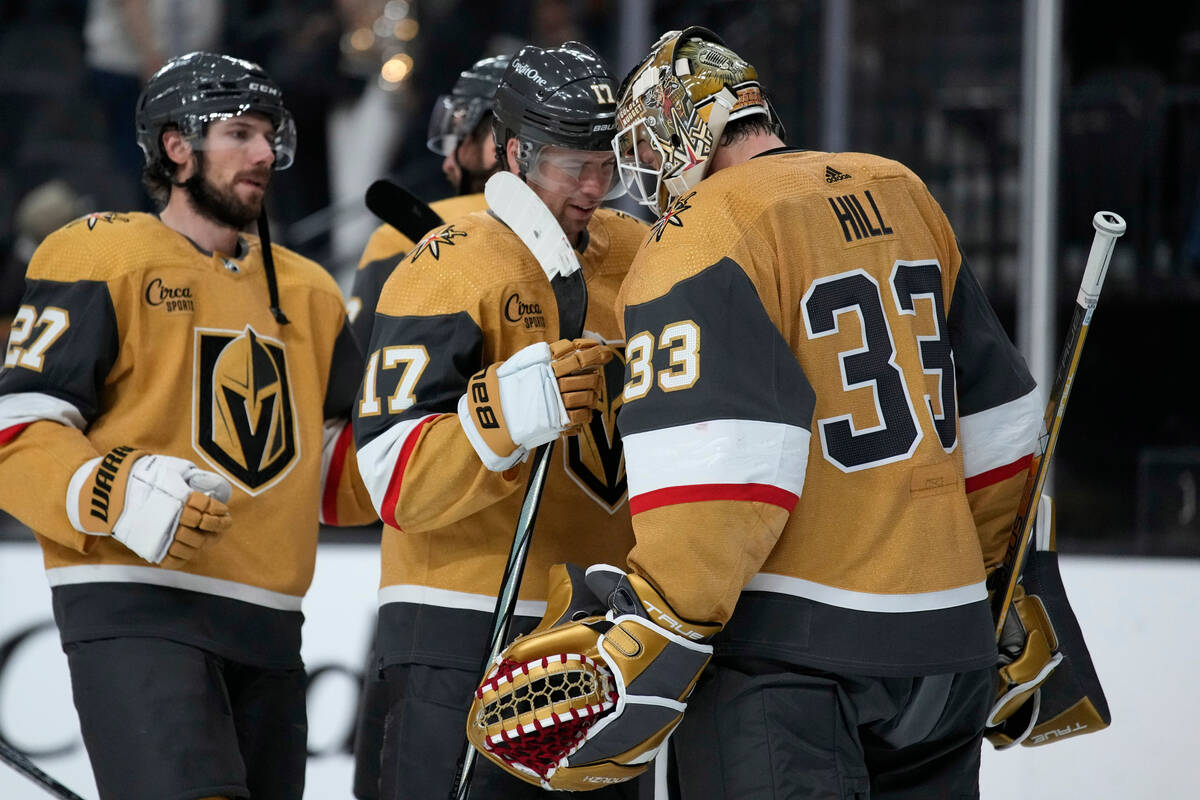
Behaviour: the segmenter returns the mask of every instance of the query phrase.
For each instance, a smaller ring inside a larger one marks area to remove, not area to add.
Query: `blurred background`
[[[300,133],[296,165],[277,175],[270,197],[274,239],[324,264],[345,289],[368,235],[378,223],[363,206],[362,193],[375,178],[389,176],[428,201],[450,192],[424,139],[431,105],[473,61],[533,43],[549,47],[574,38],[590,44],[621,78],[663,30],[704,24],[755,65],[788,130],[788,144],[808,149],[869,151],[900,160],[920,174],[942,205],[1001,318],[1043,384],[1051,380],[1092,236],[1091,215],[1104,208],[1123,215],[1129,232],[1119,241],[1070,401],[1052,472],[1061,550],[1070,555],[1200,557],[1200,422],[1185,376],[1200,305],[1200,3],[1057,0],[506,0],[0,0],[0,336],[20,301],[25,263],[42,237],[75,216],[93,210],[151,210],[138,182],[142,157],[133,140],[133,106],[142,81],[170,56],[195,49],[219,50],[257,61],[280,83]],[[0,513],[0,542],[30,542],[29,533]],[[369,543],[375,531],[323,533],[323,541]]]

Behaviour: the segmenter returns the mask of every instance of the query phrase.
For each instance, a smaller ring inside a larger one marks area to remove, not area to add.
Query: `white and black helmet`
[[[162,147],[161,134],[169,127],[177,127],[184,136],[193,139],[203,136],[208,123],[249,113],[264,114],[274,125],[274,170],[284,170],[294,162],[296,143],[296,131],[292,116],[284,106],[281,89],[258,64],[223,54],[199,51],[172,59],[149,79],[137,102],[135,120],[137,141],[143,152],[148,168],[170,178],[171,168]]]

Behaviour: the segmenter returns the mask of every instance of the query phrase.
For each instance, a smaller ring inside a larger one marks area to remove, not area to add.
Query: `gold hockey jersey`
[[[715,173],[678,199],[655,225],[621,293],[628,367],[621,420],[637,544],[629,565],[653,583],[686,618],[727,623],[717,647],[831,669],[879,675],[945,672],[987,666],[995,657],[984,570],[1000,558],[1041,424],[1042,408],[1034,382],[962,258],[950,225],[922,182],[900,163],[865,154],[808,152],[781,149]]]
[[[8,344],[0,388],[0,506],[34,530],[42,547],[64,641],[101,635],[156,634],[191,641],[255,663],[298,664],[300,603],[312,577],[319,517],[332,524],[365,524],[375,517],[358,473],[349,419],[361,368],[361,355],[348,328],[337,284],[320,266],[281,247],[273,247],[280,303],[291,324],[281,325],[271,315],[259,241],[245,236],[235,257],[206,252],[150,214],[103,213],[85,216],[48,237],[35,254],[27,271],[27,290]],[[146,563],[114,539],[83,534],[69,524],[65,499],[72,472],[89,459],[119,444],[182,458],[226,477],[235,489],[229,505],[234,527],[179,571]],[[162,587],[184,591],[163,599]]]
[[[494,474],[483,466],[460,426],[455,410],[472,374],[530,344],[560,338],[555,294],[543,271],[519,239],[489,212],[476,212],[435,230],[418,243],[386,283],[378,304],[355,425],[363,476],[384,522],[378,650],[382,663],[416,662],[476,669],[486,646],[490,619],[522,501],[529,465]],[[545,610],[547,570],[553,563],[621,562],[632,545],[622,450],[615,428],[624,368],[616,358],[609,366],[603,406],[580,436],[564,437],[556,446],[524,573],[515,628],[531,627]],[[589,294],[585,333],[620,347],[619,328],[613,304],[628,265],[647,231],[645,224],[618,212],[600,209],[589,224],[580,258]]]
[[[377,227],[368,240],[356,270],[347,304],[347,312],[354,332],[361,346],[365,348],[369,341],[374,312],[383,285],[395,267],[415,244],[408,237],[389,224],[385,223]],[[433,202],[429,207],[446,222],[450,222],[466,214],[485,209],[487,205],[482,192],[449,197]]]

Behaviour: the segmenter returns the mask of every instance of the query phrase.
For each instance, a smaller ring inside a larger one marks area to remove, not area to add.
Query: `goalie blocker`
[[[1035,548],[1029,554],[1021,580],[1023,591],[1016,593],[1002,635],[997,697],[988,719],[987,738],[999,750],[1018,744],[1033,747],[1104,729],[1112,722],[1109,708],[1082,633],[1063,586],[1055,546],[1055,525],[1051,498],[1041,496],[1034,533]]]

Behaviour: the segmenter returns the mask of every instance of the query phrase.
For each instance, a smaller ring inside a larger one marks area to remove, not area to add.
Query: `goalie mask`
[[[761,113],[777,124],[777,119],[759,84],[755,68],[727,47],[712,31],[698,27],[665,33],[651,49],[650,55],[626,77],[619,91],[617,114],[617,135],[613,142],[622,183],[637,202],[664,214],[671,200],[693,187],[704,177],[712,153],[729,121]]]
[[[296,145],[296,129],[291,115],[283,105],[281,90],[257,64],[222,54],[196,51],[171,60],[149,79],[137,102],[135,118],[137,142],[143,152],[148,168],[170,180],[174,170],[163,149],[161,140],[162,132],[170,127],[178,128],[196,151],[206,149],[205,135],[209,123],[251,113],[262,114],[270,120],[274,128],[273,150],[275,158],[273,167],[276,171],[286,169],[293,163]]]

